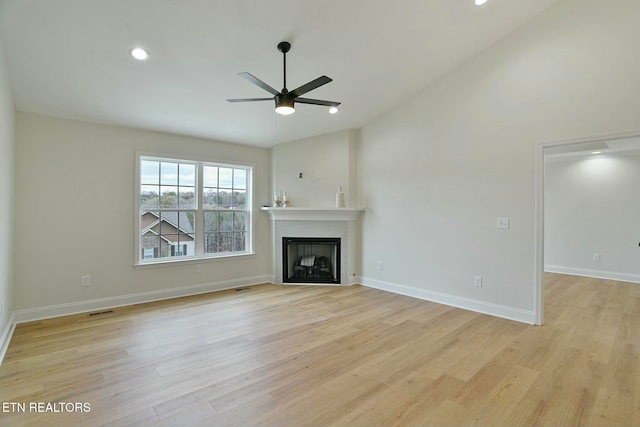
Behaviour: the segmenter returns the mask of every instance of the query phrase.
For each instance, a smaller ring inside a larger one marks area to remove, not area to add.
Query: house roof
[[[165,221],[180,231],[186,234],[192,234],[195,232],[192,225],[187,216],[185,212],[165,211],[161,212],[159,216],[157,212],[148,211],[148,212],[143,213],[152,215],[160,220],[160,216],[164,222]],[[156,222],[146,227],[146,230],[143,230],[143,235],[147,229],[148,230],[155,226],[158,223]]]

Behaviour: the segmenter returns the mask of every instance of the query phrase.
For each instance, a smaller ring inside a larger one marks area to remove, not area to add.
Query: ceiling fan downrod
[[[284,42],[280,42],[277,46],[278,50],[283,53],[283,88],[282,93],[285,94],[289,91],[287,90],[286,77],[286,53],[291,49],[291,45],[289,42],[283,41]]]

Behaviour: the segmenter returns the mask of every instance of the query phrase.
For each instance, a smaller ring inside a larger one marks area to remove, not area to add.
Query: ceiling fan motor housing
[[[275,98],[275,103],[276,107],[287,107],[294,108],[294,99],[295,99],[293,95],[289,93],[282,93],[275,95],[274,100]]]

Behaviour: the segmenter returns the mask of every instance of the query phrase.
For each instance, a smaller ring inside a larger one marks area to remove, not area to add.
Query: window
[[[238,255],[251,253],[250,211],[252,167],[246,166],[139,155],[138,159],[137,210],[137,263],[143,264],[184,259],[203,258]]]

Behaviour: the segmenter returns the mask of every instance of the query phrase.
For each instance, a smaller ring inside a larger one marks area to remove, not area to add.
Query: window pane
[[[233,250],[237,252],[241,252],[246,250],[246,233],[244,232],[239,232],[235,233],[234,234],[234,245]]]
[[[210,254],[219,252],[219,248],[218,233],[208,233],[206,234],[205,235],[205,253]]]
[[[218,187],[218,168],[211,166],[203,166],[203,185],[206,187]]]
[[[233,231],[233,212],[220,212],[220,225],[219,227],[220,231]]]
[[[234,222],[233,227],[234,231],[246,231],[246,222],[247,216],[245,212],[234,212]]]
[[[195,255],[195,235],[191,234],[179,234],[177,244],[174,245],[173,254],[172,256],[191,256]]]
[[[150,231],[157,235],[159,232],[158,220],[159,222],[160,212],[143,212],[141,215],[141,233],[143,236]]]
[[[230,188],[232,188],[233,180],[233,169],[231,168],[221,168],[223,167],[219,168],[219,187]]]
[[[219,212],[204,212],[204,222],[205,220],[204,229],[205,233],[213,232],[219,230]]]
[[[233,204],[233,196],[231,191],[227,190],[221,189],[218,194],[218,208],[222,208],[227,209],[231,208]]]
[[[143,236],[141,239],[142,250],[141,257],[143,259],[149,259],[158,258],[160,255],[160,237],[151,235],[149,236]]]
[[[177,208],[178,204],[177,203],[177,186],[161,186],[160,208]]]
[[[179,228],[181,233],[192,235],[195,231],[195,212],[180,212],[178,220]]]
[[[195,186],[195,165],[189,164],[179,164],[179,186]]]
[[[218,194],[217,189],[213,188],[205,188],[204,195],[204,208],[207,209],[217,208],[218,206]]]
[[[233,172],[234,173],[233,186],[234,189],[246,189],[246,170],[242,169],[234,169]]]
[[[237,191],[237,190],[233,192],[233,194],[232,203],[233,207],[242,209],[246,208],[246,191],[244,190]]]
[[[162,237],[165,237],[169,235],[173,235],[177,234],[179,225],[178,224],[178,212],[172,211],[162,211],[160,214],[160,221],[159,232]]]
[[[178,185],[178,163],[173,163],[161,162],[161,185]]]
[[[218,233],[219,237],[218,236],[219,242],[218,240],[219,248],[219,252],[232,252],[233,250],[233,233],[231,232],[222,232]]]
[[[144,160],[141,161],[140,174],[140,184],[159,184],[159,162],[155,161],[150,161]]]
[[[160,190],[158,186],[150,185],[142,185],[140,191],[140,206],[141,210],[158,209],[159,205],[159,192]]]
[[[192,209],[196,208],[195,198],[194,187],[189,187],[179,186],[179,207],[182,209]]]
[[[176,250],[179,243],[178,240],[178,236],[173,234],[168,234],[166,235],[162,235],[162,239],[161,243],[163,244],[163,248],[162,257],[169,257],[176,256]]]

